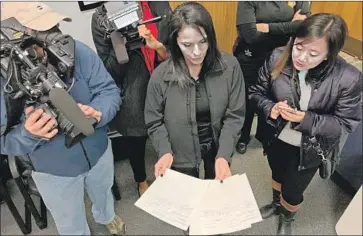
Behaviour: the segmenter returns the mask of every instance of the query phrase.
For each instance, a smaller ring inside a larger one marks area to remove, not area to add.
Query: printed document
[[[135,204],[138,207],[157,218],[183,230],[189,229],[189,235],[203,235],[224,234],[244,230],[242,229],[250,228],[252,224],[262,221],[261,215],[248,180],[246,174],[236,175],[226,179],[222,183],[217,180],[203,180],[196,178],[168,169],[163,177],[158,177],[154,182]]]
[[[187,230],[190,224],[190,219],[192,211],[194,210],[201,201],[204,195],[205,190],[207,189],[208,183],[196,178],[168,169],[163,177],[158,177],[154,182],[135,204],[138,207],[157,218],[183,230]]]
[[[236,175],[227,179],[222,183],[215,181],[211,182],[209,185],[202,202],[195,210],[193,214],[193,219],[189,229],[189,235],[202,235],[225,234],[243,230],[251,227],[251,224],[263,221],[248,181],[246,174],[243,175]]]

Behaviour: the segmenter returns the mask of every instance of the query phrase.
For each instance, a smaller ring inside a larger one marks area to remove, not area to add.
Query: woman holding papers
[[[270,126],[271,130],[266,130],[265,134],[270,136],[267,152],[268,159],[272,172],[274,195],[272,204],[260,208],[263,218],[267,218],[275,214],[280,214],[278,230],[279,235],[291,235],[291,223],[303,200],[303,194],[322,162],[322,156],[337,160],[348,134],[354,130],[361,120],[361,103],[362,73],[337,55],[343,46],[347,32],[347,25],[340,16],[322,13],[314,15],[304,20],[286,47],[275,49],[271,56],[260,70],[257,84],[252,86],[250,98],[265,115],[266,121]]]
[[[231,172],[229,166],[244,121],[245,105],[245,95],[243,75],[237,60],[234,56],[219,52],[217,47],[216,36],[211,16],[203,6],[194,2],[188,2],[178,6],[175,10],[169,23],[169,58],[165,61],[153,72],[148,86],[145,110],[145,117],[148,133],[158,154],[159,159],[155,166],[155,176],[161,175],[169,168],[192,176],[199,177],[199,164],[204,160],[205,178],[222,180],[230,176]]]

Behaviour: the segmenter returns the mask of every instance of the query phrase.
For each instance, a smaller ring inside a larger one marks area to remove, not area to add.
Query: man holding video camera
[[[113,119],[121,104],[120,91],[97,55],[88,47],[82,43],[71,39],[75,43],[73,60],[74,66],[72,78],[67,78],[62,82],[67,83],[69,79],[74,79],[66,96],[60,102],[53,99],[61,107],[65,102],[72,112],[68,112],[69,117],[78,112],[86,119],[77,123],[87,123],[88,119],[94,118],[97,122],[93,134],[83,138],[71,147],[65,147],[66,134],[59,127],[53,128],[57,121],[43,109],[34,106],[25,107],[26,96],[21,99],[16,99],[10,96],[9,86],[15,79],[11,76],[7,77],[1,76],[1,154],[10,156],[19,156],[28,157],[33,167],[32,176],[40,193],[56,224],[59,234],[64,235],[90,235],[90,231],[86,217],[84,201],[84,189],[86,189],[93,204],[92,211],[96,223],[104,224],[111,234],[125,233],[125,223],[115,214],[113,196],[111,190],[114,178],[114,172],[113,157],[110,142],[107,136],[107,123]],[[1,4],[1,32],[5,31],[4,21],[12,20],[27,28],[26,32],[19,31],[13,27],[14,35],[25,35],[35,31],[35,38],[41,33],[58,32],[58,36],[63,35],[57,26],[62,20],[71,21],[66,17],[58,14],[41,2],[6,2]],[[49,47],[53,46],[53,41],[49,44],[29,46],[30,50],[24,52],[20,58],[32,63],[37,58],[41,61],[50,55]],[[10,74],[15,75],[16,81],[22,81],[18,76],[28,76],[28,74],[13,69]],[[69,38],[61,37],[63,46],[69,42]],[[43,75],[38,74],[34,77],[49,76],[49,74]],[[14,43],[13,49],[21,47]],[[2,37],[2,46],[6,37]],[[1,60],[6,59],[2,53]],[[39,73],[33,69],[32,73]],[[20,64],[19,60],[13,63]],[[65,52],[60,50],[60,55]],[[72,100],[67,100],[68,95]],[[25,108],[25,116],[22,114]]]
[[[148,183],[146,182],[145,159],[145,149],[147,137],[147,132],[144,119],[144,111],[147,87],[150,76],[155,67],[167,57],[167,51],[164,45],[168,36],[167,27],[167,18],[172,12],[168,1],[143,1],[139,2],[131,1],[129,2],[109,2],[97,8],[96,12],[93,14],[91,27],[93,38],[97,52],[115,81],[122,91],[122,97],[123,103],[115,119],[111,122],[110,127],[117,130],[123,136],[115,139],[114,151],[122,150],[122,155],[130,160],[139,196],[143,194],[148,188]],[[140,24],[140,22],[155,22],[156,17],[160,20],[158,23]]]

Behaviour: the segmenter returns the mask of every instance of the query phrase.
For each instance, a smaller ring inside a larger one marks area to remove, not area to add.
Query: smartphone
[[[278,109],[284,110],[294,114],[296,113],[297,109],[295,109],[290,107],[282,106],[278,106]]]

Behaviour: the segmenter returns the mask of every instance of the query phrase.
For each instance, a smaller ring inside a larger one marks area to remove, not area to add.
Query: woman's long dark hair
[[[294,43],[296,38],[300,38],[304,40],[303,44],[322,38],[326,39],[328,46],[328,51],[327,60],[323,62],[312,70],[318,71],[319,74],[327,75],[333,68],[338,54],[344,45],[348,32],[347,26],[344,20],[339,16],[334,14],[322,13],[318,13],[320,14],[315,14],[307,18],[302,22],[295,35],[291,38],[284,51],[281,57],[277,62],[272,71],[271,75],[273,79],[277,78],[280,73],[291,59],[291,54]]]
[[[182,53],[177,43],[178,32],[185,26],[189,26],[199,31],[203,35],[199,27],[203,28],[207,36],[208,48],[202,67],[200,74],[203,75],[212,68],[215,62],[221,59],[221,55],[218,49],[215,31],[213,24],[212,18],[208,11],[200,4],[195,2],[187,2],[178,6],[173,13],[170,19],[168,27],[169,32],[168,45],[170,53],[170,63],[169,65],[179,85],[183,88],[190,80],[190,73]]]

